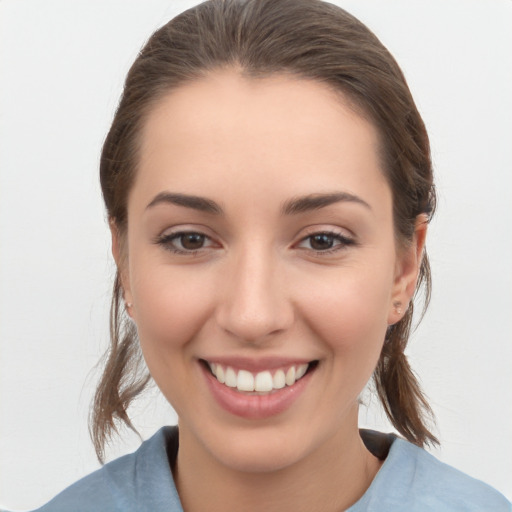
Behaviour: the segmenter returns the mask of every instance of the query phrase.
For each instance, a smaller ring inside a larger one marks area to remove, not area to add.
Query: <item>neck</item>
[[[187,435],[180,435],[180,445],[174,476],[182,504],[185,512],[198,512],[206,510],[213,512],[237,512],[241,509],[245,512],[261,511],[270,512],[322,510],[326,512],[338,512],[351,506],[361,497],[370,485],[382,463],[368,451],[361,439],[356,425],[347,432],[339,432],[306,458],[286,468],[270,472],[244,472],[225,466],[211,456],[206,456],[198,446],[188,442]]]

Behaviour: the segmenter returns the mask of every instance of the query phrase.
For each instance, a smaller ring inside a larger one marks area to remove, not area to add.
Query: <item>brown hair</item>
[[[128,73],[119,106],[103,147],[100,169],[101,185],[108,215],[122,236],[127,230],[127,199],[136,171],[140,132],[151,109],[170,90],[220,67],[235,67],[246,76],[263,77],[276,73],[284,73],[321,82],[344,95],[378,128],[381,138],[383,169],[393,194],[395,232],[399,242],[405,244],[412,240],[417,217],[421,214],[433,215],[435,199],[428,137],[401,70],[389,52],[368,28],[341,8],[316,0],[211,0],[186,11],[155,32],[141,51]],[[98,457],[102,460],[104,446],[114,431],[119,420],[133,429],[126,411],[130,403],[146,386],[150,378],[143,364],[135,329],[127,319],[122,302],[123,292],[118,273],[114,285],[111,313],[111,342],[103,375],[95,396],[91,419],[91,433]],[[404,355],[410,331],[413,311],[412,303],[402,320],[389,328],[374,378],[378,395],[391,422],[404,437],[418,445],[438,442],[425,424],[426,415],[432,417],[432,412]],[[426,289],[424,307],[428,304],[431,283],[428,259],[424,254],[416,292],[423,283]]]

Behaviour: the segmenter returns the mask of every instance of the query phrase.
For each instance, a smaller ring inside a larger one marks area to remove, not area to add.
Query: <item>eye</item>
[[[202,233],[196,232],[176,232],[163,235],[156,240],[156,243],[163,246],[166,249],[179,254],[192,254],[203,249],[213,246],[214,244],[210,237]]]
[[[336,232],[318,232],[310,235],[304,238],[299,242],[298,247],[300,248],[313,250],[313,251],[323,253],[339,250],[351,245],[356,244],[354,240]]]

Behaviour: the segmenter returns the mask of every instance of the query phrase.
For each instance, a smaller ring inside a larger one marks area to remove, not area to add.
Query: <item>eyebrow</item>
[[[345,192],[334,192],[336,193],[320,194],[313,194],[292,199],[285,203],[282,210],[283,214],[288,215],[292,215],[320,209],[340,202],[347,202],[359,204],[370,210],[372,210],[371,206],[366,201],[355,195]]]
[[[371,210],[371,206],[366,201],[355,195],[345,192],[337,192],[324,194],[317,193],[291,199],[283,204],[282,211],[282,215],[294,215],[320,209],[341,202],[349,202],[359,204]],[[147,205],[146,210],[160,204],[171,204],[188,208],[216,215],[222,215],[223,211],[219,204],[210,199],[198,196],[179,193],[165,192],[161,192],[155,196],[151,202]]]
[[[146,210],[159,204],[166,203],[185,207],[212,214],[219,215],[223,213],[221,207],[214,201],[203,197],[178,193],[163,192],[160,193],[147,205]]]

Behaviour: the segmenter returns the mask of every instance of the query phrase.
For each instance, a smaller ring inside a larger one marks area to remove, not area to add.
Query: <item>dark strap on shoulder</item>
[[[389,433],[388,434],[368,429],[360,429],[360,435],[367,449],[376,457],[381,460],[385,460],[389,452],[391,446],[397,437],[395,434]]]
[[[166,448],[167,456],[171,470],[173,471],[176,463],[179,445],[179,441],[178,428],[176,425],[171,427],[165,427],[165,432]]]

